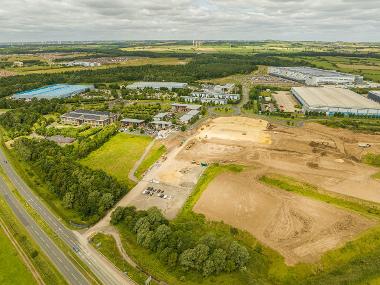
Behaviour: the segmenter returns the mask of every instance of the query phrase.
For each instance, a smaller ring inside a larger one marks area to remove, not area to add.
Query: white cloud
[[[380,5],[379,0],[273,0],[153,0],[0,0],[0,42],[16,41],[63,40],[113,40],[164,39],[244,39],[248,40],[269,39],[296,40],[335,40],[380,41]]]

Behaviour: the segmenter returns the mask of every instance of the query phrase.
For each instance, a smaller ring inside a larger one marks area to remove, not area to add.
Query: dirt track
[[[263,243],[280,252],[285,258],[286,264],[294,264],[300,262],[314,262],[325,252],[343,243],[374,224],[374,222],[362,217],[334,207],[330,205],[287,192],[272,189],[257,182],[257,177],[262,171],[253,170],[241,173],[225,173],[215,179],[206,190],[194,208],[195,212],[205,214],[208,219],[225,222],[239,228],[244,229],[251,233]]]

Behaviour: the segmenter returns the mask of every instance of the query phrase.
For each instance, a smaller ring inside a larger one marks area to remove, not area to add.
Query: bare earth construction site
[[[221,221],[249,232],[263,243],[281,253],[289,265],[301,262],[313,262],[318,260],[322,254],[341,245],[377,223],[373,220],[334,206],[296,194],[272,188],[259,182],[259,178],[268,174],[280,174],[306,182],[338,195],[349,196],[373,202],[380,203],[380,182],[370,177],[379,170],[358,162],[365,151],[358,147],[358,143],[364,141],[370,143],[377,153],[380,149],[380,137],[375,135],[357,134],[349,131],[332,129],[318,124],[306,124],[300,128],[293,128],[274,126],[263,120],[240,117],[223,117],[208,121],[181,145],[170,152],[165,160],[158,163],[148,172],[144,179],[121,203],[134,205],[138,208],[145,209],[155,205],[162,210],[168,218],[175,218],[202,173],[200,162],[229,164],[233,163],[247,166],[242,173],[223,173],[211,182],[203,193],[193,210],[204,215],[210,220]],[[164,188],[171,198],[166,200],[155,197],[147,197],[140,193],[149,185]]]

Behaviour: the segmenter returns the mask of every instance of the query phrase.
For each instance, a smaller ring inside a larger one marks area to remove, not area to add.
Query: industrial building
[[[200,105],[185,104],[177,103],[173,103],[172,105],[171,103],[172,109],[172,111],[177,112],[187,112],[193,110],[200,110],[202,106]]]
[[[227,99],[211,98],[196,97],[190,96],[181,96],[181,99],[189,103],[198,103],[207,104],[211,103],[217,105],[224,105],[228,103]]]
[[[91,67],[97,67],[101,66],[101,63],[95,62],[79,61],[74,61],[70,62],[67,62],[61,63],[62,65],[70,67],[74,66]]]
[[[376,102],[380,103],[380,91],[370,91],[368,94],[368,98]]]
[[[308,67],[269,67],[268,72],[270,75],[292,80],[311,86],[330,85],[335,85],[358,84],[363,83],[363,77],[358,75],[354,75],[345,73],[341,73],[333,70],[326,70]]]
[[[296,99],[301,103],[303,112],[322,112],[328,115],[334,115],[335,113],[339,113],[347,115],[356,115],[367,116],[380,117],[380,104],[356,93],[348,89],[328,87],[293,87],[291,90]]]
[[[117,121],[117,115],[109,112],[96,111],[88,110],[76,110],[63,114],[61,117],[61,122],[65,124],[79,125],[86,124],[96,127],[100,127],[108,125]]]
[[[78,85],[58,84],[54,84],[56,85],[51,85],[40,88],[22,92],[14,94],[12,97],[14,99],[21,99],[30,100],[34,98],[41,99],[65,98],[66,98],[94,89],[94,85]]]
[[[150,88],[158,90],[162,88],[166,88],[170,90],[177,89],[183,89],[187,87],[188,85],[187,83],[169,82],[136,82],[132,84],[127,86],[126,88],[129,89],[139,89]]]
[[[189,124],[190,122],[194,117],[198,116],[200,112],[197,110],[193,110],[189,111],[189,112],[185,114],[179,119],[182,124]]]

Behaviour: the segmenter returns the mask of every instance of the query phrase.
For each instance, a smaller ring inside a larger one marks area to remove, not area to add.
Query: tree
[[[64,196],[63,200],[62,203],[63,201],[63,206],[68,209],[72,209],[73,207],[74,199],[75,197],[73,193],[71,192],[67,192]]]
[[[233,241],[230,246],[228,252],[228,259],[233,262],[236,268],[243,268],[241,267],[245,266],[249,259],[249,254],[246,248],[235,241]]]
[[[120,207],[118,207],[112,212],[111,217],[111,224],[115,225],[119,223],[124,217],[124,208]]]

